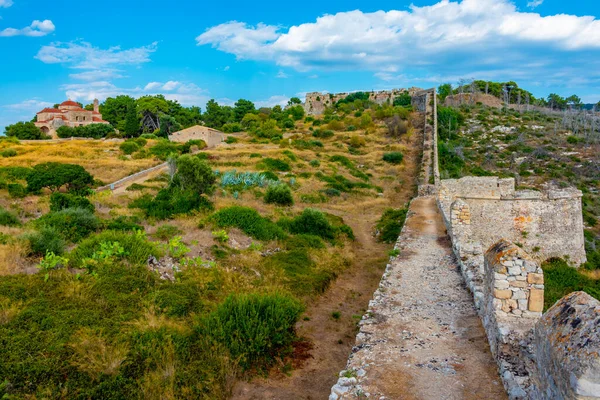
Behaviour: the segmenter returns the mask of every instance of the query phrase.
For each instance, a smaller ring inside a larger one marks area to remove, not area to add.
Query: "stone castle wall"
[[[577,266],[586,261],[583,219],[582,215],[581,192],[573,188],[561,189],[550,187],[541,192],[535,191],[516,191],[514,178],[502,179],[495,177],[466,177],[458,180],[442,180],[439,189],[439,204],[447,219],[451,219],[452,203],[458,199],[468,205],[470,225],[468,240],[480,243],[481,248],[485,249],[502,239],[521,244],[536,260],[541,262],[554,257],[567,259],[571,264]],[[449,223],[449,230],[453,229],[453,224]]]
[[[322,115],[326,108],[329,107],[341,100],[347,97],[350,93],[339,93],[335,94],[318,92],[312,92],[306,94],[304,105],[305,113],[309,115]],[[421,89],[415,87],[407,89],[396,89],[380,91],[374,91],[368,92],[370,100],[378,104],[392,104],[395,98],[407,92],[412,96],[422,91]]]

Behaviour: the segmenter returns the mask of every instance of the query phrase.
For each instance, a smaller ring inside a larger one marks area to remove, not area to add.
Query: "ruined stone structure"
[[[444,322],[444,315],[435,314],[437,309],[444,306],[444,297],[436,298],[430,304],[419,302],[422,312],[415,314],[409,300],[403,294],[412,289],[408,280],[416,262],[424,263],[425,282],[432,280],[431,271],[438,276],[446,268],[427,264],[442,261],[435,258],[438,247],[427,232],[418,236],[411,230],[423,224],[413,222],[414,215],[426,222],[435,223],[433,215],[420,216],[414,205],[435,199],[449,238],[459,271],[472,296],[475,309],[480,318],[503,384],[510,399],[600,399],[600,302],[583,292],[574,292],[564,297],[543,314],[545,285],[541,262],[553,257],[565,258],[575,267],[585,261],[581,198],[581,192],[573,188],[546,187],[543,191],[516,191],[514,180],[495,177],[467,177],[456,180],[440,180],[437,152],[437,103],[433,100],[434,135],[424,134],[424,151],[436,154],[423,156],[424,165],[419,180],[419,197],[412,201],[407,221],[396,246],[401,255],[392,259],[362,321],[353,352],[331,393],[330,400],[373,398],[392,398],[390,394],[398,396],[441,398],[454,398],[450,391],[456,386],[469,385],[455,372],[455,382],[448,381],[444,364],[411,364],[421,354],[411,347],[411,326],[416,327],[434,319]],[[412,383],[401,392],[393,392],[394,384],[385,374],[423,376],[421,369],[430,366],[441,373],[431,377],[431,391],[440,390],[436,380],[446,381],[448,393],[423,392],[427,387]],[[418,338],[420,342],[416,347],[446,349],[438,341]],[[438,325],[427,323],[424,330],[436,337],[443,333]],[[424,281],[412,296],[429,291]],[[490,393],[483,395],[470,392],[476,398],[501,398]],[[441,287],[451,275],[434,283]],[[405,330],[399,332],[390,328],[397,326]],[[420,249],[424,246],[431,246],[425,253]],[[462,318],[471,318],[466,310]],[[457,337],[444,340],[461,340]]]
[[[174,142],[185,143],[191,140],[203,140],[210,149],[225,141],[225,134],[222,132],[215,129],[204,126],[196,125],[171,134],[169,136],[169,140]]]
[[[564,258],[576,267],[586,261],[584,245],[582,207],[581,200],[582,194],[578,189],[549,187],[540,192],[531,190],[516,191],[514,178],[501,179],[496,177],[465,177],[457,180],[442,180],[439,186],[439,203],[444,215],[451,219],[454,213],[460,209],[463,215],[469,214],[469,224],[454,224],[455,220],[447,221],[449,231],[456,230],[455,234],[460,236],[462,242],[471,244],[485,250],[502,238],[519,244],[537,260],[541,262],[553,257]]]
[[[339,101],[347,97],[350,93],[341,93],[335,94],[316,92],[306,93],[306,98],[303,106],[306,114],[311,115],[320,115],[324,113],[325,108],[333,105]],[[383,104],[387,103],[392,104],[395,98],[407,92],[412,96],[422,91],[422,89],[413,87],[408,89],[396,89],[380,91],[375,91],[367,92],[369,95],[369,99],[377,104]]]
[[[99,110],[99,104],[97,99],[94,99],[93,111],[86,110],[80,107],[79,103],[69,100],[62,103],[56,108],[46,108],[37,113],[37,120],[34,124],[45,133],[57,139],[56,130],[62,126],[75,127],[99,123],[100,124],[109,124],[109,122],[103,120]]]

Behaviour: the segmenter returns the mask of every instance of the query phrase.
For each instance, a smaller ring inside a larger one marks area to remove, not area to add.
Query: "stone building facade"
[[[102,115],[99,111],[99,102],[95,98],[92,112],[81,108],[79,104],[73,101],[69,100],[62,103],[56,108],[46,108],[37,113],[37,120],[34,124],[46,134],[57,139],[56,130],[62,126],[74,127],[95,124],[109,124],[109,122],[102,119]]]
[[[212,148],[225,141],[226,138],[224,133],[215,129],[204,126],[196,125],[171,134],[169,136],[169,140],[174,142],[185,143],[191,140],[202,140],[206,143],[208,148]]]

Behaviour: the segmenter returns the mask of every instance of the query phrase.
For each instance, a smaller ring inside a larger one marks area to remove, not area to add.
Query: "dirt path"
[[[411,212],[400,240],[400,254],[389,267],[370,307],[371,317],[363,322],[349,365],[358,381],[334,386],[335,399],[363,398],[360,394],[369,393],[371,398],[404,399],[506,399],[506,395],[489,348],[483,328],[477,315],[470,296],[457,269],[443,223],[433,197],[420,197],[411,203]]]

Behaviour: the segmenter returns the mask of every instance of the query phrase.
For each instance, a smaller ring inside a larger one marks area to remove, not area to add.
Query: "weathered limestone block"
[[[535,338],[538,374],[538,386],[543,398],[552,399],[600,399],[600,302],[583,292],[575,292],[566,296],[549,309],[537,323],[535,330]]]
[[[485,278],[489,293],[493,299],[501,300],[501,306],[495,308],[513,316],[530,318],[532,314],[523,311],[538,313],[542,311],[544,300],[543,271],[527,253],[515,245],[505,240],[500,240],[488,250],[485,256]]]

